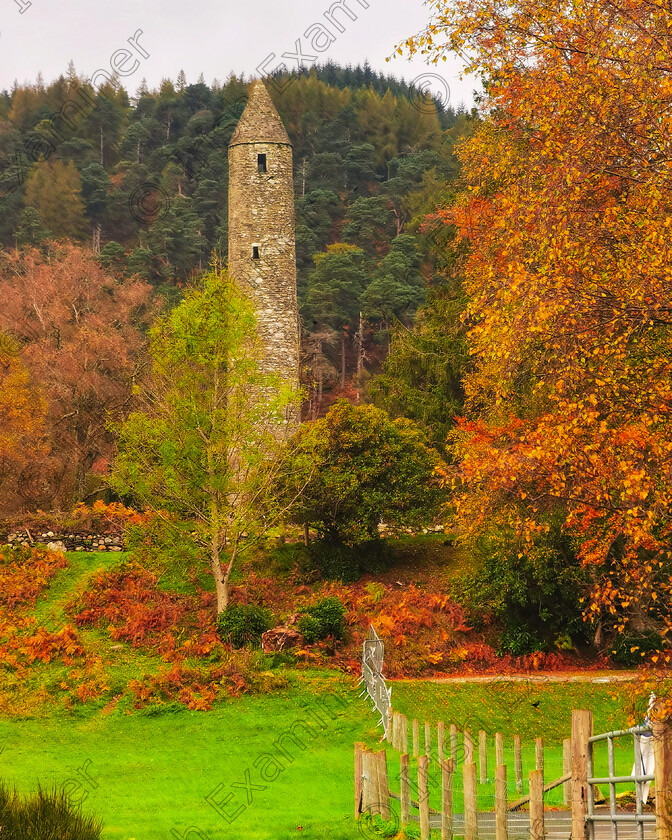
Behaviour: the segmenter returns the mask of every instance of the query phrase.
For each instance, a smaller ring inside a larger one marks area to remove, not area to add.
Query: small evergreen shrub
[[[298,628],[308,643],[312,643],[330,636],[338,640],[342,639],[344,630],[343,623],[343,618],[346,612],[345,608],[338,598],[331,596],[323,599],[313,606],[306,609],[306,614],[298,621]]]
[[[55,788],[49,792],[39,788],[36,794],[20,796],[15,790],[10,790],[4,782],[0,782],[0,836],[5,840],[100,840],[102,829],[102,823],[94,817],[82,814],[80,806],[72,804],[67,794],[61,789]]]
[[[313,616],[308,614],[301,617],[298,622],[298,630],[304,637],[306,642],[310,644],[315,643],[320,637],[320,622]]]
[[[274,622],[272,613],[266,608],[253,604],[244,605],[240,604],[228,605],[225,611],[218,616],[217,623],[218,634],[223,642],[230,644],[239,649],[248,643],[258,647],[261,642],[261,637],[264,632],[272,627]]]

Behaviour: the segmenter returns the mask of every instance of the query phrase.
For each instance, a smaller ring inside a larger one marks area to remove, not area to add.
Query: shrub
[[[299,621],[298,628],[308,643],[312,643],[330,636],[339,640],[343,637],[343,618],[347,610],[337,598],[332,596],[322,599],[314,606],[307,608],[306,613]]]
[[[225,611],[218,616],[217,623],[218,634],[223,641],[232,645],[236,648],[240,648],[247,644],[260,646],[262,634],[273,626],[273,615],[268,609],[254,604],[234,604],[228,606]]]
[[[102,823],[93,817],[83,815],[80,807],[72,804],[64,790],[56,788],[47,792],[39,788],[36,794],[21,797],[15,790],[11,791],[5,784],[0,782],[0,826],[3,840],[100,840]]]
[[[298,626],[299,632],[301,632],[307,643],[311,644],[315,642],[320,638],[320,623],[313,615],[304,615],[299,619]]]
[[[500,637],[499,644],[497,649],[498,655],[509,653],[515,656],[519,656],[535,652],[544,650],[546,646],[543,640],[533,631],[524,626],[518,625],[510,625],[505,628]]]
[[[615,638],[611,651],[611,657],[615,663],[629,667],[634,667],[641,663],[646,654],[662,649],[663,639],[659,634],[653,631],[645,631],[639,634],[619,635]]]
[[[589,586],[589,576],[577,556],[571,535],[567,534],[557,516],[548,518],[549,531],[539,535],[536,541],[522,549],[513,530],[504,526],[484,532],[473,547],[478,566],[454,585],[454,597],[466,607],[470,621],[477,626],[489,624],[494,617],[501,626],[502,634],[499,651],[519,655],[545,648],[552,648],[554,639],[561,635],[569,638],[570,642],[588,642],[588,625],[583,621],[581,601]]]

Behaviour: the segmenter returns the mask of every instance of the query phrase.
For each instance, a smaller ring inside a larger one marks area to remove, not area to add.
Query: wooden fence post
[[[425,750],[425,754],[429,759],[431,756],[431,727],[429,722],[425,722],[424,731]]]
[[[588,740],[592,735],[593,716],[590,710],[572,710],[572,717],[571,756],[572,764],[572,840],[584,840],[587,836],[587,827],[585,821],[588,791],[587,782],[587,774]]]
[[[652,725],[655,768],[655,803],[658,840],[672,840],[672,722],[668,720],[653,720]]]
[[[544,791],[543,771],[540,769],[530,771],[529,777],[530,805],[529,804],[530,824],[530,840],[544,840],[544,807],[543,803]]]
[[[479,733],[479,780],[481,784],[487,784],[487,737],[485,731],[481,730]]]
[[[385,734],[385,738],[391,745],[393,742],[393,721],[394,713],[391,706],[388,706],[387,711],[387,722]]]
[[[464,816],[465,820],[464,835],[465,840],[476,840],[478,834],[477,819],[477,797],[476,774],[476,764],[472,761],[463,765]]]
[[[453,762],[457,763],[457,752],[458,742],[457,729],[456,725],[452,724],[450,726],[450,757]]]
[[[495,735],[496,759],[496,766],[504,765],[504,759],[503,736],[501,732],[497,732]]]
[[[401,813],[401,824],[402,828],[409,824],[410,818],[411,793],[410,780],[409,757],[408,753],[403,753],[400,758],[400,791]]]
[[[519,735],[514,735],[514,760],[516,783],[516,790],[522,794],[523,790],[522,755],[521,744],[521,739]]]
[[[368,810],[371,816],[381,813],[380,802],[379,763],[377,753],[372,751],[367,753],[370,776],[370,781]]]
[[[426,755],[418,756],[418,800],[420,820],[421,840],[429,840],[430,836],[429,815],[428,767],[429,760]]]
[[[544,763],[544,755],[543,738],[535,738],[535,757],[536,761],[535,763],[536,769],[542,771],[542,777],[543,779]]]
[[[392,746],[395,750],[398,749],[399,733],[399,713],[394,712],[392,716],[391,738],[391,742]]]
[[[380,813],[383,819],[389,821],[390,817],[390,803],[386,754],[386,750],[384,749],[376,754],[377,762],[378,788],[380,808]]]
[[[507,818],[507,773],[505,764],[501,763],[496,766],[495,773],[495,840],[507,840],[508,835]]]
[[[365,748],[365,744],[361,742],[356,742],[354,746],[355,751],[354,756],[354,771],[355,779],[354,792],[355,820],[359,819],[362,811],[362,755]]]
[[[437,755],[440,762],[444,760],[445,757],[444,752],[445,732],[444,721],[439,721],[437,725]]]
[[[406,715],[401,715],[401,736],[400,751],[404,753],[408,753],[408,720]]]
[[[419,756],[419,723],[417,719],[414,719],[412,724],[413,742],[413,757],[416,758]]]
[[[570,775],[572,770],[571,757],[571,739],[563,739],[563,775]],[[563,784],[563,804],[566,806],[570,804],[571,800],[571,780],[569,780]]]
[[[441,760],[442,780],[441,826],[441,840],[452,840],[453,832],[453,774],[455,765],[452,759],[450,760]]]
[[[473,740],[471,734],[469,730],[465,728],[463,736],[464,752],[464,763],[474,763],[474,755]]]
[[[372,802],[372,784],[371,763],[370,759],[372,754],[368,749],[364,749],[361,754],[362,766],[362,790],[361,813],[366,813],[370,809]]]

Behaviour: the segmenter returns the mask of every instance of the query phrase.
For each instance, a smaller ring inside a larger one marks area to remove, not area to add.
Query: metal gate
[[[636,840],[645,840],[645,825],[652,822],[655,827],[656,815],[643,813],[643,785],[654,780],[654,775],[644,775],[639,772],[642,767],[641,750],[641,737],[652,737],[652,730],[646,726],[638,726],[625,730],[615,731],[592,736],[588,740],[587,771],[588,792],[586,821],[588,826],[588,840],[595,840],[596,825],[602,823],[610,823],[612,840],[618,840],[619,826],[636,827]],[[616,776],[615,769],[614,739],[631,735],[634,740],[635,776]],[[617,813],[616,784],[629,783],[635,782],[635,791],[636,805],[634,813]],[[594,777],[594,767],[593,744],[607,740],[608,760],[608,777]],[[603,785],[609,787],[609,814],[595,814],[594,785]]]
[[[363,644],[362,671],[361,681],[365,683],[366,691],[381,715],[381,722],[387,736],[388,710],[391,704],[391,688],[388,688],[382,673],[384,654],[384,644],[377,635],[372,625]]]

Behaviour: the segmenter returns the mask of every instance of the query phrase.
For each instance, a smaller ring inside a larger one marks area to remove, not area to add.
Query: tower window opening
[[[258,154],[257,156],[258,172],[264,174],[262,173],[267,173],[267,158],[266,154]]]
[[[260,259],[260,248],[258,245],[254,245],[252,249],[252,257],[255,261],[256,260]]]

